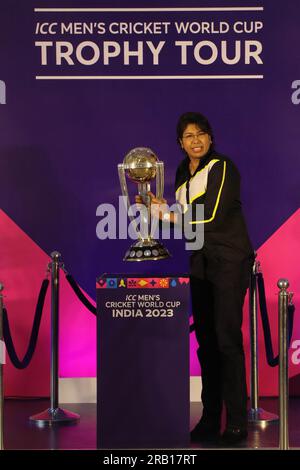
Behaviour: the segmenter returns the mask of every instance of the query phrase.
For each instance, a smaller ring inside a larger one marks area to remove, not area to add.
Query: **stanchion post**
[[[51,255],[52,259],[51,280],[51,322],[52,326],[51,331],[51,399],[51,409],[58,409],[58,377],[59,373],[58,350],[59,346],[58,342],[59,334],[59,317],[59,278],[60,256],[59,252],[53,252]]]
[[[278,416],[272,413],[270,413],[259,407],[259,386],[258,373],[259,369],[258,358],[258,333],[257,329],[258,321],[257,314],[258,310],[257,291],[257,276],[260,270],[260,263],[255,260],[253,266],[250,278],[249,295],[249,312],[250,334],[250,343],[251,347],[250,356],[250,409],[248,415],[248,422],[255,424],[259,424],[263,426],[268,423],[278,421]]]
[[[50,254],[52,259],[51,268],[51,382],[50,390],[51,394],[50,401],[50,408],[38,414],[31,416],[29,420],[40,426],[50,426],[55,424],[75,422],[79,420],[80,416],[67,410],[59,408],[59,396],[58,386],[59,364],[59,357],[58,353],[59,347],[59,270],[61,266],[61,255],[56,251]]]
[[[2,293],[4,288],[2,283],[0,283],[0,450],[4,450],[4,391],[3,372],[3,368],[5,351],[3,335],[3,295]]]
[[[250,322],[250,335],[251,357],[251,366],[250,389],[250,396],[251,410],[258,410],[258,356],[257,333],[257,278],[256,278],[259,266],[259,262],[255,261],[253,267],[250,280],[249,298]]]
[[[279,446],[281,450],[288,450],[289,446],[288,419],[289,388],[288,379],[288,310],[289,294],[287,291],[290,282],[286,279],[279,279],[277,285],[280,290],[278,296],[278,310],[279,350],[279,407],[280,411],[279,416],[280,417]]]

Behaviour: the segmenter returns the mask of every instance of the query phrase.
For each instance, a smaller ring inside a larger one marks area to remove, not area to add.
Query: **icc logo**
[[[4,81],[0,80],[0,104],[6,104],[6,86]]]

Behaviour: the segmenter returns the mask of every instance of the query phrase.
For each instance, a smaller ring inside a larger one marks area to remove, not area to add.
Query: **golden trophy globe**
[[[137,231],[138,235],[138,239],[127,251],[123,261],[135,261],[156,260],[169,258],[170,254],[161,242],[151,237],[151,201],[148,193],[151,189],[150,182],[156,179],[156,198],[162,198],[164,189],[164,165],[150,148],[138,147],[131,150],[125,157],[123,163],[118,165],[118,170],[122,194],[126,198],[128,210],[130,207],[129,195],[128,191],[127,180],[134,182],[138,187],[138,193],[141,197],[143,202],[148,210],[141,213],[144,231]],[[135,221],[129,210],[129,218],[134,225]]]

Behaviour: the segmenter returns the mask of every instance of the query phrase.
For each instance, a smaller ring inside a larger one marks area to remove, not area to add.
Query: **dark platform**
[[[6,399],[5,403],[4,424],[4,441],[5,449],[79,449],[96,449],[96,404],[69,404],[61,406],[81,415],[81,419],[78,424],[48,428],[38,428],[29,422],[29,416],[43,410],[49,406],[49,401],[44,399],[24,400]],[[245,444],[238,449],[278,449],[278,423],[268,424],[264,430],[257,426],[249,425],[249,435]],[[290,432],[290,448],[300,448],[300,398],[290,398],[289,428]],[[270,412],[278,413],[278,400],[274,398],[260,399],[260,407]],[[201,403],[191,403],[191,429],[201,416]],[[216,445],[208,447],[192,444],[190,448],[195,450],[203,448],[217,449]]]
[[[186,448],[189,444],[189,385],[190,381],[189,364],[189,278],[181,274],[174,276],[145,274],[147,275],[110,274],[101,276],[97,284],[102,286],[97,289],[97,399],[98,405],[97,446],[102,449]]]

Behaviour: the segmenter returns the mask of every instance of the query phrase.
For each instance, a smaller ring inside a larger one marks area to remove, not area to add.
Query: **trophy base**
[[[137,262],[142,261],[153,260],[157,260],[169,258],[171,256],[168,250],[158,241],[153,239],[147,240],[140,240],[131,246],[124,256],[123,261]]]

